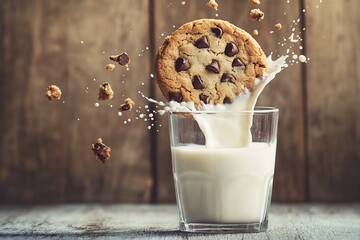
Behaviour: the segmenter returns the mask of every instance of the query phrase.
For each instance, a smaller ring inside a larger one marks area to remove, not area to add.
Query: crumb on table
[[[253,35],[257,36],[259,34],[258,30],[255,29],[253,32]]]

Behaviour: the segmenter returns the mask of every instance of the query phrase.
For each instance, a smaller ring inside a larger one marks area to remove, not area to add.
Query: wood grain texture
[[[307,14],[307,20],[310,24],[307,28],[307,54],[311,61],[307,64],[308,116],[308,134],[309,150],[308,155],[309,167],[310,199],[317,201],[360,201],[360,177],[359,173],[360,165],[360,98],[359,94],[360,90],[360,49],[358,45],[360,38],[359,27],[360,29],[360,18],[359,14],[360,8],[359,2],[355,0],[337,1],[332,0],[320,4],[316,1],[305,1],[308,7]]]
[[[169,239],[246,239],[250,240],[261,239],[350,239],[358,239],[360,232],[360,204],[351,205],[273,205],[269,217],[269,229],[265,232],[254,234],[197,234],[178,232],[178,216],[176,207],[172,205],[136,205],[61,205],[54,207],[46,206],[13,208],[0,208],[0,238],[21,239],[37,239],[41,238],[52,239]]]
[[[4,53],[1,62],[4,67],[1,77],[1,104],[0,114],[3,120],[1,125],[0,180],[0,202],[19,202],[24,203],[37,202],[116,201],[145,202],[149,200],[152,181],[149,169],[150,162],[147,123],[135,120],[136,115],[135,111],[118,116],[117,109],[125,97],[131,97],[138,106],[144,106],[146,101],[137,93],[140,89],[147,95],[147,87],[142,87],[141,82],[146,82],[149,75],[149,64],[147,56],[138,57],[150,39],[147,29],[142,26],[147,24],[148,3],[144,1],[117,1],[113,0],[101,1],[17,1],[1,1],[4,38],[1,48]],[[95,159],[90,149],[91,144],[100,136],[112,149],[112,157],[105,166]],[[118,65],[114,71],[110,73],[103,68],[109,62],[108,55],[127,50],[132,60],[129,71]],[[99,108],[95,108],[99,84],[107,81],[111,84],[115,92],[114,98],[108,102],[101,102]],[[45,89],[49,84],[56,84],[63,90],[63,96],[60,102],[48,102],[44,95]],[[127,125],[122,123],[129,118],[133,120]]]
[[[298,33],[301,28],[300,23],[295,25],[292,21],[300,18],[299,1],[292,1],[288,4],[278,3],[269,3],[265,2],[260,5],[265,14],[265,20],[259,24],[249,20],[249,14],[253,6],[246,1],[219,1],[219,12],[205,6],[208,1],[186,1],[185,5],[181,5],[181,1],[170,1],[163,0],[155,2],[155,28],[156,46],[160,46],[165,37],[181,25],[189,21],[201,18],[218,18],[230,21],[251,33],[257,28],[260,33],[256,38],[267,55],[274,51],[274,57],[286,53],[286,49],[294,45],[291,51],[295,51],[299,44],[291,44],[283,41],[283,37],[288,38],[293,27]],[[301,69],[299,65],[295,65],[288,68],[275,79],[266,89],[258,101],[260,105],[274,106],[280,109],[280,116],[277,157],[273,199],[280,201],[303,201],[305,197],[305,168],[304,145],[304,117],[302,99],[302,86]],[[168,183],[173,182],[172,177],[170,155],[169,140],[167,128],[167,119],[163,117],[159,120],[162,121],[162,128],[158,136],[160,144],[158,146],[158,197],[161,202],[174,201],[174,187]],[[283,24],[283,30],[270,34],[270,31],[276,31],[274,25],[279,22]],[[164,99],[160,91],[157,91],[156,99]],[[281,46],[284,42],[285,46]]]

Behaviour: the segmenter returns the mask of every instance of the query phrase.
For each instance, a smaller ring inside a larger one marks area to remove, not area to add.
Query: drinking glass
[[[279,110],[272,107],[257,107],[252,111],[223,111],[173,112],[169,114],[170,139],[172,160],[172,165],[176,194],[177,205],[179,212],[180,230],[188,232],[258,232],[267,230],[275,163],[277,132]]]

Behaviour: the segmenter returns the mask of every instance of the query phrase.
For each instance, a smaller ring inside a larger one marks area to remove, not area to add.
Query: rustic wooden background
[[[205,7],[206,1],[177,0],[106,0],[98,1],[1,0],[0,6],[0,203],[116,202],[173,202],[175,198],[172,178],[167,123],[166,117],[156,116],[155,127],[148,129],[152,122],[134,118],[139,114],[134,111],[118,116],[117,108],[124,98],[131,97],[136,101],[136,110],[147,113],[145,105],[149,105],[150,111],[154,109],[137,91],[163,101],[152,76],[154,56],[164,37],[185,22],[200,18],[219,18],[228,20],[250,32],[257,27],[260,33],[256,38],[266,53],[283,54],[290,43],[282,39],[289,37],[294,27],[296,33],[302,32],[303,43],[295,44],[291,52],[302,53],[311,58],[307,64],[295,64],[284,71],[270,85],[261,97],[259,104],[276,106],[281,110],[273,200],[286,202],[319,201],[360,201],[360,193],[360,53],[359,43],[360,15],[360,5],[357,0],[317,0],[263,1],[261,8],[266,14],[266,20],[258,24],[249,20],[248,15],[252,6],[245,0],[219,0],[219,12]],[[104,165],[94,159],[89,147],[100,135],[112,149],[112,159]],[[108,62],[108,55],[127,51],[132,59],[129,71],[119,66],[112,72],[105,71],[104,67]],[[98,85],[106,81],[110,82],[115,91],[114,99],[95,108]],[[57,84],[64,91],[61,101],[49,103],[44,96],[44,90],[48,84]],[[277,22],[283,23],[283,29],[270,34]]]

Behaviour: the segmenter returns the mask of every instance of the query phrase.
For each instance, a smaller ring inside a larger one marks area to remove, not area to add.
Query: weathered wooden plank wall
[[[341,1],[329,0],[324,2],[299,0],[276,2],[263,1],[261,7],[267,19],[259,24],[249,21],[248,14],[252,6],[247,1],[221,0],[218,13],[205,6],[207,1],[186,1],[184,6],[181,0],[118,1],[114,0],[86,1],[5,0],[0,2],[0,132],[0,203],[80,202],[84,201],[163,202],[174,201],[175,197],[171,171],[167,117],[156,116],[158,129],[147,130],[148,122],[137,120],[135,111],[117,117],[117,107],[125,97],[131,97],[137,102],[137,110],[147,113],[143,106],[148,104],[138,93],[139,89],[146,95],[159,99],[163,99],[151,77],[154,55],[166,35],[185,22],[200,18],[221,18],[232,22],[250,32],[257,28],[260,33],[256,38],[268,55],[272,50],[275,55],[284,54],[287,47],[292,46],[291,52],[299,53],[299,45],[306,45],[304,52],[311,59],[306,65],[295,64],[279,75],[275,81],[269,85],[259,100],[259,104],[277,106],[281,113],[279,129],[277,161],[273,199],[279,201],[343,201],[360,200],[360,175],[356,173],[360,166],[359,130],[360,116],[360,99],[356,93],[360,90],[359,71],[359,48],[353,47],[360,40],[358,30],[360,26],[359,5],[356,0]],[[105,166],[95,161],[89,147],[100,135],[112,148],[112,158]],[[119,66],[111,73],[102,69],[108,62],[107,55],[127,50],[132,60],[129,72]],[[109,80],[115,91],[115,97],[110,103],[112,108],[106,103],[100,103],[100,108],[94,108],[98,85]],[[59,102],[48,103],[43,95],[44,89],[50,83],[58,84],[63,90],[65,103]],[[288,39],[293,30],[297,33],[305,27],[303,43],[290,43]],[[280,22],[284,25],[281,31],[273,30],[276,22]],[[123,124],[130,117],[131,123]],[[87,87],[89,94],[83,94]]]
[[[150,152],[147,123],[143,121],[133,121],[125,126],[122,121],[135,116],[131,113],[118,117],[117,108],[126,96],[135,100],[138,106],[145,105],[146,101],[136,92],[141,90],[148,95],[148,87],[140,85],[142,81],[148,85],[150,67],[148,53],[143,57],[136,57],[149,44],[148,19],[148,1],[119,1],[115,0],[97,1],[38,1],[10,0],[1,2],[2,11],[1,18],[3,44],[1,48],[2,54],[0,64],[3,69],[1,77],[1,103],[0,198],[0,202],[22,202],[107,201],[147,202],[150,198],[150,189],[152,182],[150,171]],[[113,146],[111,164],[103,165],[95,159],[90,149],[92,144],[98,137],[102,137],[109,146]],[[107,56],[117,51],[129,51],[132,61],[129,72],[117,65],[116,71],[110,73],[103,69],[109,61]],[[100,107],[96,108],[98,86],[105,81],[110,82],[115,92],[114,98],[109,103],[114,104],[113,109],[106,103],[100,103]],[[62,101],[49,103],[44,96],[45,88],[52,83],[57,84],[63,91]],[[141,72],[134,66],[141,66]],[[84,93],[87,87],[89,94]]]
[[[355,0],[341,1],[324,1],[323,6],[307,0],[306,3],[312,11],[307,14],[307,19],[311,24],[306,35],[307,41],[307,53],[311,58],[311,63],[307,65],[306,73],[307,91],[308,150],[309,176],[309,198],[320,201],[336,201],[360,199],[360,95],[360,50],[358,46],[360,38],[360,19],[359,15],[360,7],[359,1]]]

